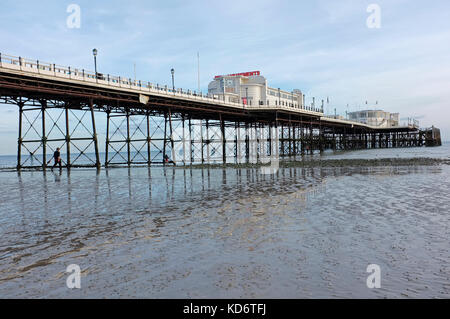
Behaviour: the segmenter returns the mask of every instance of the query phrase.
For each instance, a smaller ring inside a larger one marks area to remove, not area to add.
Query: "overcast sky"
[[[98,48],[98,72],[134,77],[133,66],[136,62],[137,79],[170,85],[170,69],[174,67],[176,87],[197,90],[197,52],[200,52],[201,89],[205,92],[214,75],[259,70],[268,80],[270,86],[287,90],[300,89],[306,94],[308,104],[314,95],[318,100],[330,97],[330,109],[344,115],[349,103],[349,111],[365,108],[365,101],[392,112],[399,112],[401,118],[416,117],[424,128],[433,125],[440,127],[445,141],[450,139],[450,18],[450,0],[418,1],[395,0],[381,1],[336,0],[308,1],[250,1],[113,1],[109,0],[71,1],[19,1],[2,0],[0,15],[0,52],[80,68],[93,69],[92,48]],[[2,114],[0,118],[0,154],[15,154],[17,146],[17,107],[0,105]],[[81,28],[68,28],[66,21],[69,14],[66,9],[73,2],[81,7]],[[370,14],[366,9],[373,2],[381,7],[381,28],[368,28],[366,21]]]

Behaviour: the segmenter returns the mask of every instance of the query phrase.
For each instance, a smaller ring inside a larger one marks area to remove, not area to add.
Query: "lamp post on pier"
[[[92,52],[93,52],[94,60],[95,70],[95,74],[96,82],[98,82],[97,64],[96,57],[97,57],[97,53],[98,53],[97,49],[94,48]]]
[[[175,93],[174,78],[174,74],[175,70],[173,68],[171,69],[172,83],[173,93]]]

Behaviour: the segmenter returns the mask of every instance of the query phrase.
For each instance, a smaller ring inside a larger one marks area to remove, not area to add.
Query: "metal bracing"
[[[236,129],[236,123],[234,122],[229,122],[225,120],[223,120],[223,137],[224,143],[222,147],[223,157],[223,162],[227,163],[228,162],[235,162],[236,154],[236,146],[235,139],[237,134]]]
[[[188,162],[187,157],[187,148],[188,146],[186,142],[186,128],[185,123],[186,125],[185,115],[183,114],[181,119],[182,123],[181,122],[182,130],[182,137],[181,135],[182,143],[182,161],[185,166]]]
[[[102,167],[101,166],[100,158],[99,154],[98,139],[96,130],[95,117],[94,112],[93,101],[91,98],[89,101],[90,112],[91,114],[92,133],[92,137],[94,145],[95,155],[96,160],[95,165],[98,168]]]
[[[246,155],[245,148],[245,137],[244,139],[241,137],[245,136],[241,122],[236,122],[235,125],[235,154],[234,152],[236,164],[237,163],[241,163],[245,161],[245,153]],[[245,131],[245,126],[244,129]]]
[[[45,169],[49,166],[52,161],[53,154],[59,147],[61,154],[61,165],[67,167],[80,167],[99,166],[99,160],[97,160],[96,144],[95,121],[93,117],[86,115],[91,112],[82,105],[73,101],[64,101],[41,99],[26,99],[20,97],[14,100],[19,108],[19,120],[17,168],[34,168],[41,167]]]
[[[226,145],[222,143],[225,139],[225,123],[223,123],[223,132],[222,129],[222,122],[219,120],[206,120],[205,126],[203,128],[205,132],[206,139],[204,140],[206,151],[206,163],[222,162],[224,157],[226,154]]]
[[[203,120],[199,120],[189,119],[188,123],[188,127],[190,144],[190,163],[194,164],[201,163],[205,162],[204,150],[203,127]]]
[[[166,154],[170,159],[172,161],[176,163],[180,162],[185,163],[189,161],[187,148],[188,146],[185,141],[188,134],[187,129],[185,123],[185,118],[184,115],[176,116],[169,110],[166,117],[167,125],[166,124],[167,129],[165,137],[166,148]]]
[[[125,108],[124,113],[119,112],[111,113],[110,109],[105,110],[107,114],[106,137],[106,143],[105,166],[111,165],[164,164],[164,155],[168,156],[171,162],[176,162],[178,158],[184,163],[189,160],[187,149],[189,146],[186,140],[186,136],[191,135],[186,126],[184,117],[173,117],[171,110],[163,114],[157,113],[153,113],[148,110],[146,114],[136,113],[129,109]]]
[[[69,167],[82,166],[100,167],[101,164],[98,147],[97,129],[94,110],[106,113],[106,137],[104,165],[164,164],[163,156],[167,155],[171,161],[184,164],[242,162],[258,163],[268,156],[292,156],[308,154],[329,149],[340,150],[353,149],[420,146],[425,144],[425,132],[393,132],[382,130],[376,131],[346,126],[325,126],[323,121],[310,118],[293,119],[289,116],[278,116],[261,120],[239,120],[221,113],[214,118],[203,118],[198,113],[193,114],[176,111],[169,107],[156,110],[150,105],[144,110],[133,104],[117,101],[113,103],[100,102],[93,99],[51,99],[1,96],[3,102],[18,105],[19,120],[17,158],[17,168],[32,167],[46,167],[56,148],[61,148],[62,158],[62,165]]]
[[[222,115],[220,115],[220,126],[221,134],[222,152],[222,162],[225,163],[226,163],[227,160],[226,155],[227,155],[226,142],[225,123],[223,119]]]
[[[245,123],[245,162],[249,162],[250,156],[250,145],[249,128],[249,123]]]
[[[107,116],[107,130],[105,156],[105,166],[113,164],[124,164],[128,165],[135,164],[148,164],[152,162],[148,152],[148,145],[152,140],[147,138],[148,124],[149,126],[148,116],[138,115],[132,115],[128,109],[125,114],[116,113],[112,114],[108,111]]]
[[[168,111],[168,118],[166,115],[166,122],[168,119],[169,123],[169,132],[165,134],[165,143],[166,143],[170,142],[170,146],[172,157],[171,157],[173,162],[176,162],[175,148],[174,143],[173,131],[172,118],[172,113],[170,108]]]

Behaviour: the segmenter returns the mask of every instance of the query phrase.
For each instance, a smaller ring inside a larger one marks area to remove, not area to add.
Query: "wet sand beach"
[[[450,147],[432,150],[421,148],[422,156],[400,156],[391,150],[379,156],[358,156],[354,153],[326,155],[321,161],[282,161],[276,174],[263,175],[258,167],[142,167],[103,169],[83,169],[46,171],[0,172],[1,201],[0,222],[0,297],[5,298],[21,297],[30,298],[121,298],[125,297],[174,298],[450,298],[450,292],[450,166],[448,162]],[[381,268],[381,289],[369,289],[366,285],[368,264],[378,264]],[[68,289],[66,267],[71,264],[78,264],[82,271],[80,289]]]

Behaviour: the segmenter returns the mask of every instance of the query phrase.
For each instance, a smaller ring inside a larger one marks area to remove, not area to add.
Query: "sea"
[[[92,169],[88,168],[18,172],[13,169],[0,169],[0,298],[450,298],[450,164],[369,167],[350,165],[339,167],[281,167],[272,174],[264,174],[259,167],[133,167]],[[383,149],[328,153],[312,156],[308,160],[326,159],[420,158],[424,157],[450,159],[450,143],[440,147],[424,148]],[[16,156],[0,156],[0,166],[6,168],[15,166]]]

